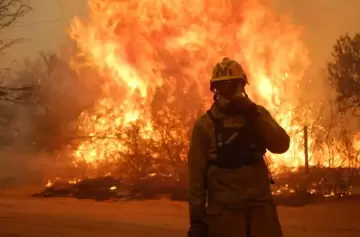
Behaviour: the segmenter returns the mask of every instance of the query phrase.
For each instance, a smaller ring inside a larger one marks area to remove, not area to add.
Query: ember
[[[119,180],[112,177],[107,176],[107,177],[98,178],[94,179],[88,179],[80,180],[76,182],[56,180],[49,185],[49,182],[46,186],[45,190],[38,194],[32,195],[35,197],[66,197],[87,198],[99,200],[105,200],[113,198],[120,198],[127,194],[123,192],[124,186]]]
[[[115,178],[109,176],[100,178],[91,179],[87,179],[77,182],[66,182],[59,180],[46,187],[43,192],[34,195],[34,197],[66,197],[85,198],[98,200],[119,199],[123,200],[136,199],[145,199],[163,197],[167,197],[174,200],[187,200],[187,194],[186,185],[182,185],[178,182],[168,177],[157,175],[153,175],[134,183],[125,183]],[[305,177],[302,171],[284,173],[277,181],[276,185],[273,186],[273,196],[277,204],[281,205],[300,206],[310,204],[321,203],[327,201],[341,200],[347,198],[360,198],[360,193],[355,191],[353,184],[359,186],[360,182],[360,170],[355,171],[354,176],[350,183],[343,174],[350,172],[346,169],[322,169],[318,168],[313,170],[311,174]],[[334,172],[340,175],[342,178],[338,180],[332,179]]]

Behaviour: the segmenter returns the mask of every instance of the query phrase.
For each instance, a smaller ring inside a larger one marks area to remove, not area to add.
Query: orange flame
[[[243,64],[249,76],[250,84],[248,89],[250,97],[267,108],[286,129],[292,138],[291,149],[286,154],[275,157],[275,168],[280,166],[297,167],[303,164],[303,140],[302,127],[312,119],[304,116],[301,121],[294,121],[295,108],[298,104],[299,92],[299,85],[309,64],[307,49],[300,40],[301,28],[295,25],[286,17],[277,15],[256,1],[243,2],[230,0],[190,0],[176,1],[154,0],[89,0],[88,20],[74,19],[71,26],[71,38],[77,43],[81,56],[85,56],[87,63],[97,70],[106,80],[102,88],[104,96],[99,100],[94,109],[95,113],[85,112],[80,117],[80,129],[86,134],[105,138],[88,140],[81,143],[74,154],[75,162],[83,161],[94,164],[109,159],[119,159],[118,151],[126,149],[126,145],[119,140],[119,128],[125,128],[133,122],[143,121],[142,133],[146,136],[154,135],[151,119],[151,103],[154,99],[156,88],[161,87],[168,79],[181,80],[183,92],[195,84],[200,96],[207,99],[207,104],[211,104],[211,96],[208,90],[208,83],[213,65],[224,56],[234,58]],[[166,100],[183,100],[174,95]],[[309,146],[314,141],[309,137]]]

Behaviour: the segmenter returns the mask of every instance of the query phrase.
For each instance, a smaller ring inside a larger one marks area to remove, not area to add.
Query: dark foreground
[[[166,201],[167,200],[153,201],[121,202],[99,202],[88,200],[64,199],[48,199],[20,197],[0,196],[0,237],[98,237],[185,237],[187,225],[187,208],[186,203]],[[279,207],[280,216],[286,237],[360,237],[360,202],[352,201],[343,201],[325,204],[301,207]]]

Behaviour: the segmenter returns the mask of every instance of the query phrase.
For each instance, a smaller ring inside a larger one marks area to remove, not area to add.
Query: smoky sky
[[[314,68],[321,68],[329,56],[333,45],[337,37],[347,32],[351,33],[360,32],[360,1],[356,0],[273,0],[271,6],[276,12],[290,16],[296,24],[302,25],[304,29],[303,35],[303,39],[309,49],[311,60]],[[3,33],[7,37],[20,37],[25,39],[24,43],[18,45],[14,47],[2,56],[1,63],[2,65],[12,60],[20,60],[24,58],[34,57],[40,51],[57,51],[66,44],[67,36],[65,30],[69,24],[72,15],[86,15],[87,0],[54,0],[50,1],[40,0],[31,0],[33,11],[15,25]],[[63,20],[50,21],[59,18]]]

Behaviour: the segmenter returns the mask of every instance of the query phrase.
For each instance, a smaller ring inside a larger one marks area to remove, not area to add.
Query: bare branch
[[[10,26],[13,23],[20,17],[24,16],[30,9],[31,11],[31,7],[25,4],[20,0],[0,0],[0,30]]]
[[[31,7],[25,4],[24,4],[22,0],[0,0],[0,31],[5,29],[9,27],[17,20],[21,17],[22,17],[31,10]],[[7,48],[11,47],[13,45],[22,41],[22,39],[15,39],[7,40],[1,39],[0,42],[0,51],[2,51]]]

